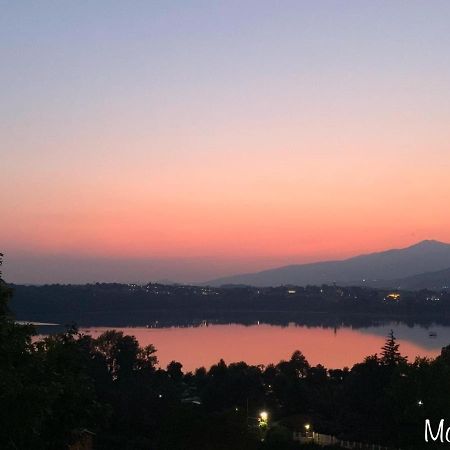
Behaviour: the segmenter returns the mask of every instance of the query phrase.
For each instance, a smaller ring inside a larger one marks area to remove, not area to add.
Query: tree
[[[403,357],[399,351],[399,345],[396,340],[393,330],[391,330],[382,349],[380,362],[386,366],[396,366],[402,363],[406,363],[406,357]]]
[[[6,317],[9,311],[7,305],[11,295],[11,290],[7,285],[3,279],[1,269],[0,271],[0,320]],[[3,253],[0,253],[0,266],[2,266],[3,262]]]
[[[87,366],[90,362],[90,356],[80,344],[80,336],[76,329],[71,329],[66,333],[46,338],[36,343],[31,342],[35,331],[33,326],[17,324],[9,314],[8,307],[11,291],[0,276],[0,448],[7,450],[11,449],[56,450],[67,447],[77,430],[95,426],[104,415],[96,400],[92,379],[88,375]]]
[[[450,345],[447,345],[441,349],[441,353],[437,359],[445,363],[450,366]]]
[[[95,346],[98,353],[104,358],[111,376],[115,379],[127,377],[140,370],[153,371],[157,361],[155,354],[156,350],[153,345],[149,345],[143,348],[140,347],[137,339],[133,336],[124,335],[122,331],[108,330],[99,336],[95,341]]]
[[[297,350],[292,354],[290,361],[289,362],[293,370],[294,370],[298,377],[303,378],[307,375],[310,368],[310,366],[306,358],[302,353],[301,351]]]
[[[183,376],[182,367],[183,367],[181,363],[175,361],[171,361],[167,366],[167,370],[166,368],[167,373],[172,380],[177,382],[182,380]]]

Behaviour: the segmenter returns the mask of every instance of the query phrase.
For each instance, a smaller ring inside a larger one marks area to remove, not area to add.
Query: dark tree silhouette
[[[167,366],[167,370],[166,368],[167,373],[172,380],[176,381],[180,381],[183,377],[182,367],[183,367],[181,363],[175,361],[171,361]]]
[[[3,279],[2,276],[2,271],[0,270],[0,319],[5,317],[9,312],[8,305],[9,300],[11,296],[11,290],[7,285]],[[3,263],[3,253],[0,253],[0,269],[1,267]]]
[[[386,366],[395,366],[406,362],[406,358],[402,356],[399,350],[399,345],[396,340],[393,330],[391,330],[382,349],[380,362]]]

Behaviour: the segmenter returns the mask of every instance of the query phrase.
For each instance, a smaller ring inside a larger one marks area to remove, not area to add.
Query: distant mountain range
[[[286,285],[315,285],[335,283],[341,285],[365,285],[377,287],[401,287],[405,289],[415,289],[430,288],[439,289],[450,284],[450,244],[432,240],[425,240],[409,247],[362,255],[343,260],[321,262],[286,266],[254,273],[243,274],[211,280],[207,284],[212,286],[229,285],[273,286]]]
[[[372,282],[368,285],[372,287],[384,288],[387,287],[408,290],[417,290],[424,289],[435,290],[450,289],[450,268],[432,272],[428,272],[400,279],[390,280],[380,280],[376,282]]]

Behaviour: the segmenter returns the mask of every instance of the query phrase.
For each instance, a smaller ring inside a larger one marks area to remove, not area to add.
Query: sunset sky
[[[1,196],[0,249],[5,255],[4,278],[13,282],[145,281],[150,280],[202,281],[221,276],[297,262],[308,262],[409,245],[426,238],[450,241],[450,2],[446,1],[209,1],[76,1],[0,1],[0,69]]]

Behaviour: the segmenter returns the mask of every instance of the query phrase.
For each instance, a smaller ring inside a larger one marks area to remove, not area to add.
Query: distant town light
[[[306,431],[309,431],[310,429],[310,424],[305,424],[304,426]]]
[[[395,302],[399,301],[401,296],[400,295],[399,293],[389,293],[385,298],[385,300],[391,301],[395,301]]]

